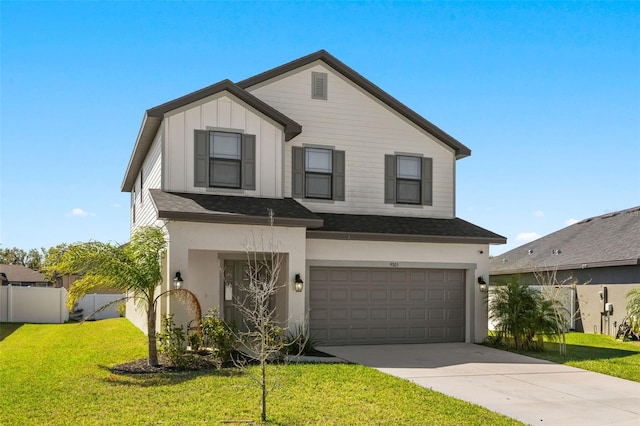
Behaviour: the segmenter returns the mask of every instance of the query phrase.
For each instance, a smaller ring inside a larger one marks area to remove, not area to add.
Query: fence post
[[[12,293],[12,285],[10,284],[8,285],[7,298],[7,322],[13,322],[12,319],[13,314],[12,309],[12,304],[13,306],[12,300],[11,300],[13,296]]]

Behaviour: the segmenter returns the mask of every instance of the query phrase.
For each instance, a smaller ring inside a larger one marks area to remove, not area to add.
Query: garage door
[[[310,333],[319,344],[338,345],[401,343],[457,342],[464,341],[465,305],[465,272],[461,270],[449,270],[382,268],[347,268],[313,267],[310,271]]]

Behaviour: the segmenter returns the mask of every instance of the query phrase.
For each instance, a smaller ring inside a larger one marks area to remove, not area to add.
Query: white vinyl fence
[[[66,305],[67,297],[67,291],[63,288],[22,287],[9,285],[0,287],[0,322],[52,323],[65,323],[69,318],[69,313]],[[124,296],[120,294],[93,294],[86,296],[78,302],[79,306],[84,309],[83,314],[85,316],[108,303]],[[117,317],[117,303],[113,306],[97,315],[95,319],[100,319]]]

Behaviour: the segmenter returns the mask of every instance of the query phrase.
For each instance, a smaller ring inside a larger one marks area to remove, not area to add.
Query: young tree
[[[195,310],[196,320],[199,321],[201,314],[196,296],[185,289],[175,289],[159,294],[157,290],[162,281],[161,260],[165,252],[166,243],[163,232],[158,227],[140,227],[133,234],[128,244],[122,245],[95,241],[70,245],[57,257],[57,261],[47,265],[48,273],[75,274],[83,277],[75,282],[69,290],[67,305],[71,307],[82,297],[97,287],[110,287],[127,293],[126,297],[115,301],[99,309],[96,313],[113,304],[118,304],[132,298],[146,311],[148,344],[148,365],[158,365],[156,334],[156,308],[159,297],[169,294],[173,294],[189,302],[189,307]]]
[[[579,308],[572,312],[567,307],[572,301],[570,294],[567,294],[567,289],[572,292],[575,291],[576,283],[571,276],[561,281],[557,277],[557,267],[546,271],[534,269],[534,276],[539,286],[541,286],[541,293],[544,299],[549,302],[549,307],[553,313],[552,319],[555,321],[560,340],[559,351],[562,356],[566,355],[566,331],[570,328],[571,322],[579,315]]]
[[[241,359],[234,359],[235,364],[249,373],[261,390],[261,418],[264,423],[267,417],[267,395],[275,388],[277,379],[268,377],[267,368],[268,362],[276,360],[280,358],[284,349],[289,346],[298,345],[303,348],[304,343],[300,345],[295,340],[286,340],[282,330],[277,320],[274,300],[280,286],[279,280],[283,258],[278,243],[274,242],[273,227],[273,213],[270,212],[270,237],[266,242],[263,233],[258,239],[254,234],[252,241],[245,243],[245,250],[247,255],[246,272],[246,280],[238,284],[240,292],[244,297],[234,297],[234,304],[242,316],[244,324],[238,324],[237,336],[241,351],[245,357],[255,361],[259,364],[259,374],[252,374],[251,370],[246,369],[246,362]],[[301,334],[297,339],[304,339]]]

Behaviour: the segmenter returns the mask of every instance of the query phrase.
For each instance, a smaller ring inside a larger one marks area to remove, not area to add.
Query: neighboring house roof
[[[322,225],[322,219],[291,198],[281,198],[283,199],[186,193],[168,192],[157,189],[151,189],[150,194],[153,202],[158,212],[158,217],[162,219],[222,223],[260,224],[264,225],[268,224],[269,210],[273,211],[275,225],[317,227]]]
[[[0,264],[0,272],[5,273],[6,276],[9,282],[38,283],[46,283],[47,281],[43,274],[26,267],[22,265],[14,265]]]
[[[502,244],[506,243],[506,238],[458,218],[448,219],[409,217],[317,213],[324,221],[323,227],[306,231],[309,238],[350,239],[357,240],[435,242],[466,243],[479,243]]]
[[[457,160],[471,155],[471,150],[460,142],[415,112],[345,64],[324,50],[320,50],[316,52],[236,83],[238,86],[247,89],[251,87],[317,61],[322,61],[367,92],[417,126],[449,146],[455,151]]]
[[[228,92],[258,111],[283,126],[285,137],[287,141],[301,133],[302,126],[245,90],[227,79],[147,110],[145,113],[132,155],[130,159],[122,186],[122,191],[127,192],[132,189],[139,170],[166,113],[205,98],[224,91]]]
[[[324,50],[319,51],[239,82],[235,84],[228,79],[150,109],[146,111],[136,141],[121,187],[122,192],[131,191],[140,168],[166,113],[220,92],[227,91],[271,119],[283,126],[285,134],[285,140],[290,140],[302,132],[302,126],[245,90],[251,87],[317,61],[322,61],[411,122],[454,150],[457,160],[471,155],[471,150],[451,136],[406,106],[352,69]]]
[[[161,219],[223,223],[268,224],[269,208],[274,212],[274,225],[289,226],[304,226],[308,228],[307,237],[314,238],[347,239],[358,240],[475,243],[486,243],[505,244],[506,238],[460,219],[443,219],[341,214],[313,213],[292,198],[280,199],[169,192],[151,188],[150,195]]]
[[[492,258],[490,262],[491,274],[495,275],[531,272],[535,270],[546,270],[555,269],[559,270],[582,269],[611,266],[636,265],[640,264],[640,206],[629,209],[589,218],[500,255]]]

